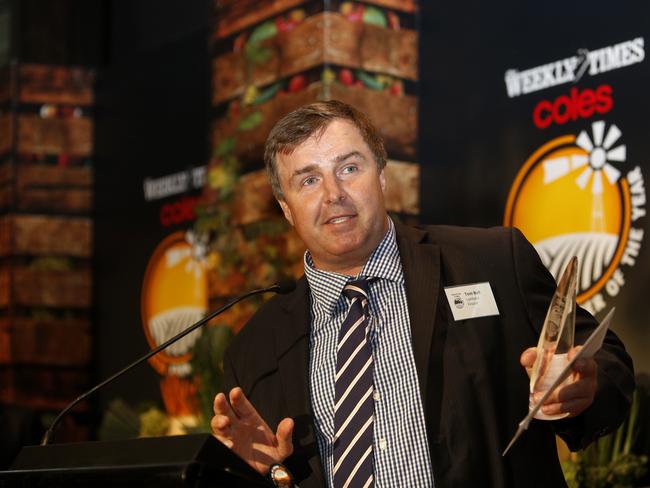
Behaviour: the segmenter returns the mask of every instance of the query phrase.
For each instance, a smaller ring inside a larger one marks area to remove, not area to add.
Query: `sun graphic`
[[[611,125],[607,131],[604,120],[592,123],[591,134],[584,130],[576,137],[570,135],[557,138],[544,145],[533,154],[519,172],[510,193],[506,210],[505,224],[520,228],[536,248],[542,261],[557,278],[573,255],[578,256],[580,265],[579,288],[579,302],[588,299],[612,273],[619,261],[627,235],[629,217],[629,194],[626,181],[620,178],[622,172],[612,163],[624,163],[626,158],[626,145],[616,145],[622,134],[616,125]]]

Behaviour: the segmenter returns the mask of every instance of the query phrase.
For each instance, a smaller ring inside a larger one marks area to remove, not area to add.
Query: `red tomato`
[[[350,69],[342,69],[339,73],[339,79],[341,83],[347,86],[350,86],[354,84],[354,77]]]
[[[288,93],[294,93],[303,90],[306,86],[306,79],[304,75],[295,75],[290,81],[288,87]]]

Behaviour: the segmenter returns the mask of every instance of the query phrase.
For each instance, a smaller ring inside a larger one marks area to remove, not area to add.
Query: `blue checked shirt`
[[[425,422],[414,358],[403,272],[393,224],[389,218],[390,227],[384,238],[369,259],[359,276],[366,278],[377,278],[370,286],[369,308],[370,312],[369,335],[374,365],[373,375],[375,407],[373,452],[375,487],[433,487],[432,472],[425,427]],[[352,277],[316,269],[308,251],[305,255],[305,273],[311,289],[310,374],[310,396],[315,416],[318,445],[328,485],[333,488],[333,453],[336,353],[339,329],[347,314],[351,302],[342,293],[344,286]]]

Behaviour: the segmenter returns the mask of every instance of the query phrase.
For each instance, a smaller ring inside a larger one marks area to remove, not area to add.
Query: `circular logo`
[[[461,296],[457,295],[455,296],[454,297],[454,304],[456,308],[461,309],[464,307],[464,301]]]
[[[612,276],[620,263],[629,236],[631,205],[629,185],[623,173],[626,160],[626,146],[622,142],[622,133],[615,124],[608,125],[603,120],[592,123],[590,130],[582,130],[577,136],[567,135],[549,141],[532,154],[517,174],[508,197],[505,216],[505,225],[518,227],[535,247],[544,263],[557,279],[573,255],[577,256],[579,264],[578,289],[578,302],[582,303],[598,292]]]
[[[178,231],[165,238],[156,248],[148,264],[144,279],[141,300],[142,323],[148,343],[153,349],[203,317],[208,307],[207,275],[204,263],[194,255],[192,244],[187,240],[185,233]],[[201,329],[197,329],[148,360],[161,375],[187,376],[190,372],[190,350],[201,333]]]

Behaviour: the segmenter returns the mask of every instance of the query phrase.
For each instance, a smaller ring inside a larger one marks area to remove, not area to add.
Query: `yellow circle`
[[[203,263],[193,257],[191,245],[185,240],[184,233],[179,231],[165,238],[156,248],[148,264],[143,284],[141,300],[141,309],[143,328],[150,347],[154,348],[165,340],[155,338],[156,333],[152,328],[156,320],[176,317],[180,322],[169,329],[178,332],[195,322],[195,318],[202,316],[208,308],[207,274]],[[154,368],[162,374],[166,373],[168,365],[185,363],[191,358],[189,353],[176,355],[166,349],[151,358],[150,362]]]
[[[592,296],[601,288],[617,267],[623,251],[629,229],[630,198],[626,181],[622,177],[612,183],[603,169],[590,165],[589,153],[575,145],[575,137],[570,135],[557,138],[539,148],[526,162],[519,172],[509,194],[505,216],[505,225],[518,227],[537,249],[560,249],[583,250],[591,248],[606,249],[612,254],[599,276],[593,276],[586,286],[583,280],[579,290],[578,302],[583,302]],[[585,251],[586,259],[593,261],[598,253]],[[582,264],[594,265],[590,262]]]

